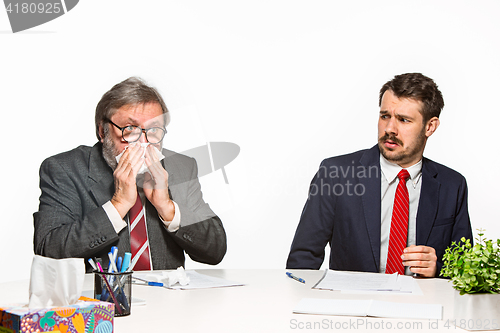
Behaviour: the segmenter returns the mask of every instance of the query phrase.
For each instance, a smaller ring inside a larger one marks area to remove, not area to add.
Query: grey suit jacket
[[[40,167],[40,187],[41,191],[39,211],[34,214],[34,252],[40,255],[56,258],[81,257],[85,258],[98,257],[107,265],[107,253],[113,245],[118,246],[120,256],[130,249],[129,231],[126,227],[117,234],[102,205],[111,199],[114,193],[113,171],[103,159],[101,142],[92,147],[80,146],[72,150],[46,159]],[[147,200],[146,205],[146,215],[153,269],[174,269],[185,264],[184,250],[194,261],[211,264],[218,264],[226,253],[226,235],[220,220],[203,200],[197,173],[196,161],[189,157],[164,149],[162,153],[167,157],[162,162],[169,175],[169,188],[172,198],[178,205],[181,216],[180,228],[175,232],[169,232],[160,220],[154,207]]]

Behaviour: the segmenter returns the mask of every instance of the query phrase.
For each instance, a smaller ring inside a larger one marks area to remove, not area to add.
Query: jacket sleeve
[[[34,212],[34,254],[55,258],[82,257],[90,257],[97,253],[103,251],[119,239],[103,208],[92,201],[85,188],[85,180],[79,175],[68,172],[69,169],[63,160],[52,157],[43,162],[40,168],[40,185],[41,193],[38,213]],[[85,203],[81,201],[89,201]]]
[[[446,248],[450,246],[454,242],[459,243],[462,237],[470,240],[473,245],[473,237],[468,210],[468,191],[466,181],[464,177],[461,177],[461,181],[455,196],[450,196],[451,198],[456,197],[456,200],[454,216],[454,220],[452,224],[451,237],[450,243],[435,246],[436,248],[436,254],[438,258],[436,275],[438,278],[443,265],[442,259]]]
[[[175,232],[174,239],[179,246],[194,260],[200,262],[214,265],[222,261],[227,249],[226,234],[220,219],[210,208],[208,204],[204,202],[199,181],[197,176],[198,172],[196,161],[189,157],[191,171],[187,180],[181,184],[170,186],[174,194],[176,193],[175,186],[183,187],[182,196],[175,196],[172,198],[177,204],[180,210],[181,220],[179,229]]]
[[[325,254],[325,246],[332,237],[334,216],[335,195],[331,195],[330,191],[324,191],[324,189],[332,186],[330,178],[323,171],[327,169],[324,160],[318,171],[312,180],[310,185],[308,198],[302,212],[300,219],[291,247],[286,266],[289,269],[319,269],[323,262]]]

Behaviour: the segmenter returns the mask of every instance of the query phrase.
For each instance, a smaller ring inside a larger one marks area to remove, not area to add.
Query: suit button
[[[101,238],[101,242],[105,242],[106,240],[106,236],[102,236]]]
[[[95,245],[94,242],[90,242],[89,246],[91,247],[89,248],[94,248]]]
[[[192,242],[192,238],[187,234],[183,234],[183,238],[191,242]]]

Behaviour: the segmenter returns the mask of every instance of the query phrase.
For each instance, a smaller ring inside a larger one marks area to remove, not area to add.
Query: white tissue
[[[83,258],[54,259],[35,255],[32,262],[30,282],[30,295],[29,308],[42,308],[68,306],[76,303],[82,293],[83,286],[85,275],[85,266]]]
[[[187,277],[186,273],[183,267],[181,266],[182,267],[178,267],[176,271],[166,272],[167,273],[168,281],[168,286],[170,287],[177,283],[178,283],[182,286],[188,285],[190,281],[189,277]]]
[[[149,170],[145,162],[144,162],[139,171],[138,170],[138,174],[144,174],[145,172],[149,172]],[[155,147],[157,146],[153,146],[159,159],[160,160],[161,160],[166,157]],[[120,154],[116,156],[116,160],[118,164],[120,160],[120,159],[128,147],[128,145]],[[146,148],[149,144],[150,143],[141,143],[141,147]],[[145,149],[143,155],[142,157],[146,156],[145,155]],[[132,145],[135,143],[131,144]]]

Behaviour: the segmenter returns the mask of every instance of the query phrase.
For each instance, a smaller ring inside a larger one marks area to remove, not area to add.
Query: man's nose
[[[385,130],[386,133],[388,134],[392,134],[397,135],[397,119],[396,121],[395,117],[391,117],[387,123]]]
[[[139,139],[139,142],[142,143],[146,143],[148,142],[147,139],[145,131],[143,130]]]

